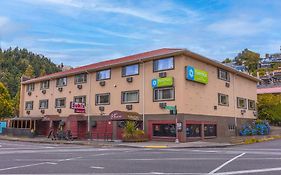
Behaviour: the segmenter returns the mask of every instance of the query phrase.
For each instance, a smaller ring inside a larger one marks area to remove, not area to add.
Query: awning
[[[139,113],[135,112],[120,111],[116,110],[114,111],[112,111],[109,115],[109,120],[114,121],[127,120],[142,121],[142,117]]]
[[[43,117],[17,117],[9,119],[12,121],[23,120],[42,120]]]
[[[48,115],[44,116],[44,117],[42,121],[59,121],[64,120],[67,118],[65,117],[61,117],[58,115]]]

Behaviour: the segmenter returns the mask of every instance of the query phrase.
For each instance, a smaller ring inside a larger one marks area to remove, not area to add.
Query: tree
[[[32,65],[28,65],[28,66],[25,71],[24,74],[26,76],[30,78],[33,78],[35,74],[34,69]]]
[[[248,69],[250,73],[253,73],[258,67],[260,55],[259,54],[254,52],[247,49],[244,49],[243,51],[236,56],[234,60],[235,60],[236,64],[241,65],[245,65]]]
[[[227,58],[221,62],[225,64],[227,63],[231,63],[233,61],[229,58]]]
[[[259,119],[268,120],[273,124],[277,124],[280,125],[281,123],[281,95],[265,94],[261,94],[263,95],[258,95],[258,101],[257,105],[258,109],[258,115]]]
[[[13,103],[10,97],[10,95],[8,91],[4,85],[4,84],[0,82],[0,117],[11,117],[13,114]]]

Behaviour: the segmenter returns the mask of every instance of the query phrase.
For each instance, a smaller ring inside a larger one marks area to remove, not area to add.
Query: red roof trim
[[[153,57],[158,56],[169,54],[177,52],[184,51],[184,49],[170,48],[161,48],[163,49],[154,50],[146,52],[128,56],[123,57],[111,60],[108,60],[92,64],[83,66],[68,70],[51,74],[36,78],[32,79],[22,82],[24,84],[31,83],[39,81],[47,80],[49,79],[61,77],[72,74],[77,74],[85,72],[90,70],[99,69],[105,67],[123,63],[145,59]]]

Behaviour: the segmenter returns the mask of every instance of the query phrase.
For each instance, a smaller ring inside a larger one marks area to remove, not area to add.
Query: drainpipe
[[[142,74],[143,72],[142,81],[142,94],[143,98],[141,99],[143,99],[142,104],[142,113],[143,125],[142,123],[143,127],[143,131],[145,128],[145,119],[144,121],[145,115],[145,68],[144,61],[142,61]]]
[[[88,100],[87,111],[87,131],[89,135],[90,138],[87,139],[92,139],[92,135],[90,129],[91,129],[90,124],[91,120],[90,119],[90,114],[91,100],[90,101],[91,95],[91,74],[87,71],[85,72],[87,73],[89,80],[89,85],[90,83],[89,90]]]
[[[235,107],[236,105],[235,100],[236,102],[235,93],[235,80],[236,74],[233,74],[233,98],[234,106],[233,104],[234,113],[235,127],[235,136],[239,135],[237,134],[238,132],[237,123],[236,108]]]

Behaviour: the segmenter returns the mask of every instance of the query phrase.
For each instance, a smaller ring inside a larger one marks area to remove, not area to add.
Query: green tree
[[[241,65],[245,65],[248,69],[250,73],[253,73],[258,67],[260,55],[259,54],[254,52],[247,49],[244,49],[243,51],[236,56],[234,60],[235,60],[236,64]]]
[[[28,66],[25,71],[24,74],[26,76],[32,78],[34,77],[35,73],[34,69],[32,65],[28,65]]]
[[[223,63],[231,63],[233,61],[229,58],[226,58],[226,59],[221,62]]]
[[[258,115],[259,119],[268,120],[272,123],[277,124],[279,124],[281,121],[281,95],[267,94],[261,94],[263,95],[258,95],[258,101],[257,105],[258,109]]]
[[[4,85],[4,84],[0,82],[0,118],[3,117],[11,117],[13,114],[13,103],[11,99],[10,95],[8,91]]]

